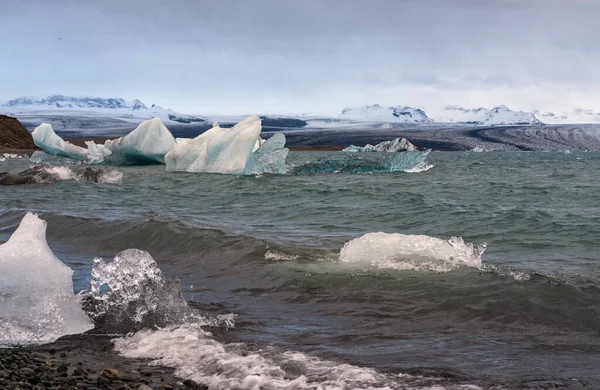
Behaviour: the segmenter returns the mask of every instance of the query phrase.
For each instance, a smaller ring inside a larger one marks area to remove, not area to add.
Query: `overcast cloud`
[[[528,110],[564,106],[600,109],[600,1],[590,0],[307,0],[136,1],[0,0],[0,43],[0,102],[21,95],[65,94],[136,98],[185,112],[202,113],[270,113],[339,112],[344,106],[378,103],[385,105],[410,105],[425,108],[438,108],[448,104],[488,107],[504,103],[511,108]]]

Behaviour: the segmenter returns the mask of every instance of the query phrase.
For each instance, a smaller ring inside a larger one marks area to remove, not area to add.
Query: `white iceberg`
[[[78,160],[86,160],[90,158],[92,154],[90,150],[74,145],[64,140],[55,133],[51,125],[46,123],[43,123],[33,130],[32,135],[35,145],[43,149],[46,153],[54,155],[66,157]]]
[[[177,145],[175,138],[158,117],[142,122],[137,128],[127,135],[113,140],[107,140],[102,146],[91,142],[86,143],[91,153],[96,154],[101,154],[107,162],[119,164],[132,163],[164,163],[164,156]]]
[[[17,229],[6,243],[0,246],[0,345],[6,345],[52,341],[64,335],[81,333],[93,328],[91,320],[86,315],[73,291],[72,278],[73,271],[56,257],[48,246],[45,238],[46,222],[38,218],[35,214],[27,213]]]
[[[396,138],[390,141],[385,141],[380,143],[375,146],[368,144],[363,147],[351,145],[346,148],[342,150],[345,152],[395,152],[410,151],[414,151],[417,149],[414,145],[404,138]]]
[[[285,160],[288,150],[284,148],[286,137],[281,134],[272,137],[273,141],[267,140],[261,146],[260,133],[262,128],[260,118],[254,115],[229,128],[222,128],[216,123],[207,131],[191,140],[182,140],[165,156],[166,170],[173,171],[200,172],[234,174],[255,174],[269,172],[276,173],[285,172]]]

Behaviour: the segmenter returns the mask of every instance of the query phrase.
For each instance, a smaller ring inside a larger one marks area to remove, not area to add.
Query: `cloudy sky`
[[[58,0],[2,0],[0,15],[0,102],[23,95],[65,94],[133,98],[190,113],[336,113],[346,106],[378,103],[384,105],[408,105],[434,110],[447,104],[489,107],[503,103],[514,109],[553,109],[560,105],[600,109],[600,0],[189,0],[104,0],[100,1]]]

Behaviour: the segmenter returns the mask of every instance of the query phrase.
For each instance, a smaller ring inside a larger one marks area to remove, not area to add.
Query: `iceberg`
[[[285,148],[286,138],[284,134],[278,132],[266,140],[258,139],[256,144],[260,144],[251,155],[247,162],[244,173],[249,174],[260,174],[264,173],[285,174],[287,170],[285,161],[290,149]]]
[[[72,277],[73,271],[56,257],[48,246],[45,236],[47,223],[34,214],[27,213],[16,230],[7,242],[0,246],[0,345],[11,345],[52,341],[64,335],[82,333],[92,328],[93,324],[82,308],[80,300],[73,293]]]
[[[78,160],[87,160],[91,158],[92,152],[89,150],[72,144],[64,140],[55,133],[51,125],[46,123],[43,123],[33,130],[32,135],[35,145],[43,149],[46,153]]]
[[[103,156],[105,161],[114,164],[129,164],[134,163],[138,164],[161,163],[165,163],[164,156],[177,145],[175,138],[158,117],[142,122],[137,128],[127,135],[113,140],[108,140],[102,145],[95,144],[94,142],[86,142],[90,153]]]
[[[276,134],[261,145],[260,134],[262,128],[260,118],[254,115],[229,128],[222,128],[215,122],[212,128],[191,140],[181,140],[165,157],[166,171],[179,171],[236,174],[256,174],[268,172],[273,173],[285,172],[285,161],[288,151],[285,147],[285,136],[281,134]]]
[[[395,152],[410,151],[414,151],[417,149],[414,145],[404,138],[396,138],[390,141],[385,141],[380,143],[375,146],[368,144],[363,147],[351,145],[346,148],[342,150],[345,152]]]

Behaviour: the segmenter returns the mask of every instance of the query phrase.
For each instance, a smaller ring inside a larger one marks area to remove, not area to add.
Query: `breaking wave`
[[[143,330],[133,335],[114,340],[115,349],[125,357],[151,359],[154,364],[176,368],[175,375],[201,383],[212,389],[269,390],[292,389],[296,390],[307,389],[445,389],[480,389],[473,385],[459,385],[434,387],[445,379],[409,375],[401,373],[395,374],[384,374],[370,368],[320,359],[299,352],[285,351],[281,352],[274,348],[253,350],[243,343],[223,344],[215,340],[210,333],[193,324],[156,330]]]
[[[46,184],[69,180],[85,182],[96,182],[112,184],[117,184],[122,182],[123,173],[116,170],[106,172],[101,169],[94,169],[90,167],[86,167],[44,166],[34,166],[21,172],[12,174],[7,172],[0,172],[0,185],[7,185],[32,184]]]

